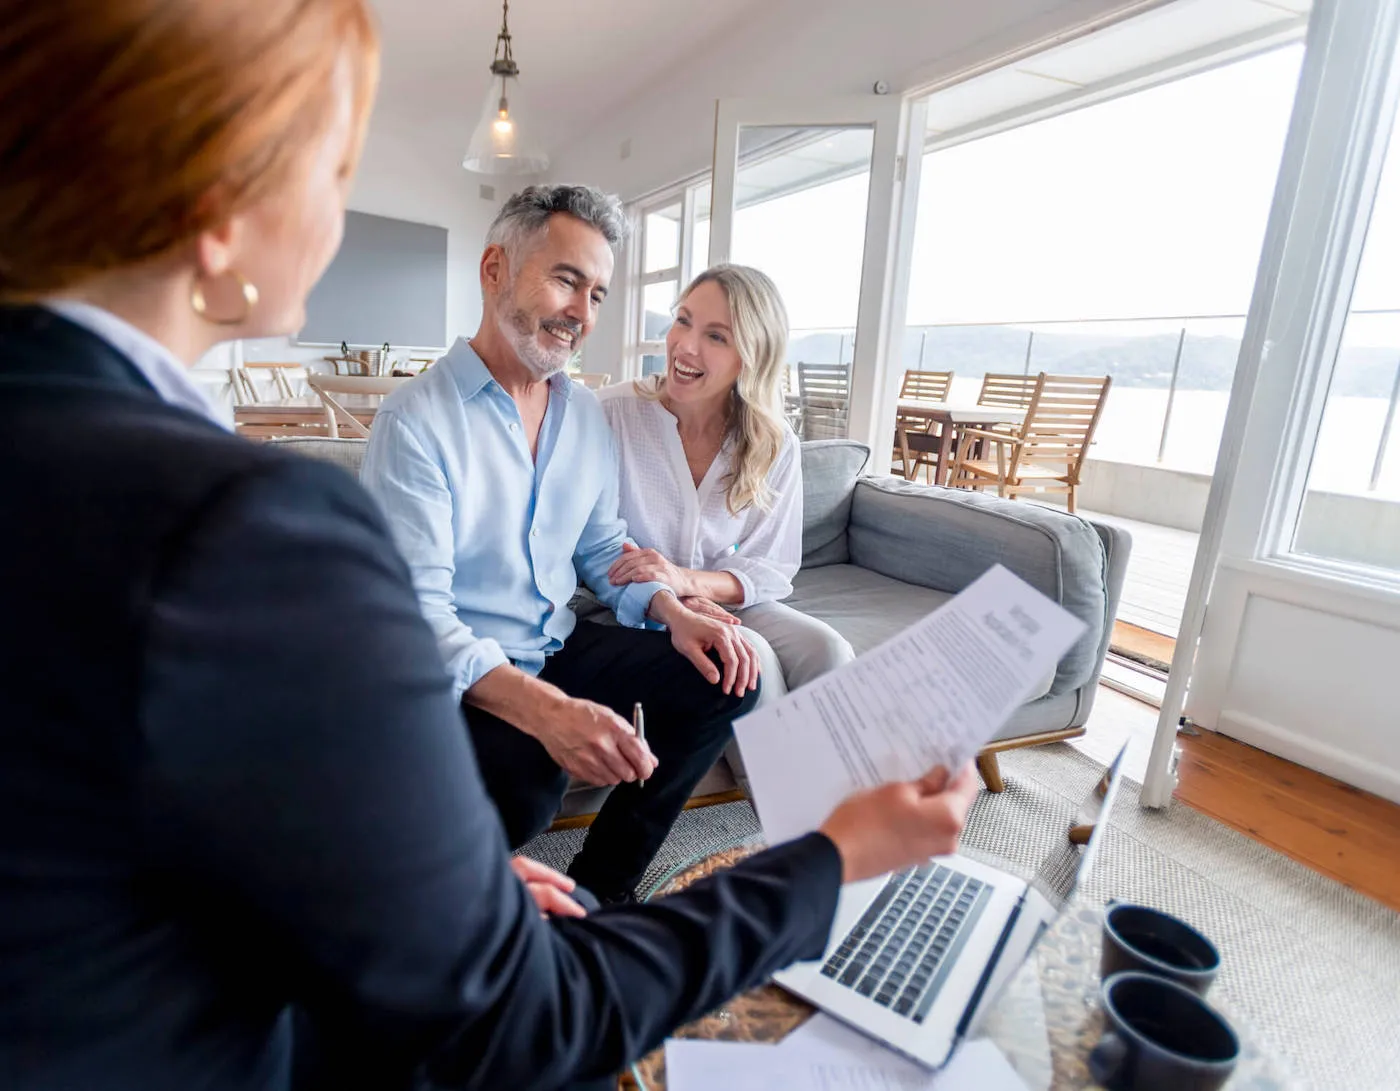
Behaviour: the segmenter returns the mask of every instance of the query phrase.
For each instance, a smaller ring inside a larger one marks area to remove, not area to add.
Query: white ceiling
[[[1227,43],[1257,41],[1300,26],[1313,0],[1177,0],[1171,4],[1050,49],[940,91],[930,98],[926,131],[938,142],[961,130],[976,129],[998,114],[1025,109],[1161,67],[1166,62],[1208,52]]]
[[[651,0],[608,0],[584,4],[576,0],[512,0],[509,13],[512,43],[526,105],[547,151],[555,152],[577,131],[608,110],[662,80],[669,69],[710,48],[752,10],[748,0],[715,0],[680,7]],[[376,121],[464,151],[492,78],[488,71],[501,21],[501,3],[488,0],[373,0],[381,22],[383,61]]]
[[[1300,33],[1312,0],[1179,0],[933,93],[928,100],[926,147],[936,147],[971,134],[984,132],[999,116],[1017,124],[1038,106],[1052,111],[1101,87],[1127,87],[1135,78],[1165,79],[1239,53],[1248,53],[1282,35]],[[814,129],[776,131],[770,147],[762,138],[766,130],[742,130],[735,203],[742,208],[869,169],[872,136],[868,129]],[[707,187],[700,212],[708,214],[709,194]]]

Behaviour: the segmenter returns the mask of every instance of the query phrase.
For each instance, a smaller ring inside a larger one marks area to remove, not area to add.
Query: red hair
[[[258,200],[285,182],[298,156],[329,122],[334,101],[333,72],[345,57],[353,71],[357,156],[378,75],[378,35],[366,0],[0,0],[0,299],[31,299],[72,286],[96,274],[154,259]]]

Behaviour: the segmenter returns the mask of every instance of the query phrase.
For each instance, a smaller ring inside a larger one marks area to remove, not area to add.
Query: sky
[[[1244,314],[1248,307],[1304,49],[1295,45],[1209,72],[925,156],[922,170],[909,297],[908,325],[955,323],[1021,324],[1049,320]],[[735,219],[734,260],[756,265],[773,275],[784,295],[794,330],[854,326],[869,179],[865,173],[739,211]],[[1353,304],[1358,307],[1400,306],[1400,167],[1384,171]],[[1400,344],[1400,318],[1359,323],[1353,334],[1366,342]]]

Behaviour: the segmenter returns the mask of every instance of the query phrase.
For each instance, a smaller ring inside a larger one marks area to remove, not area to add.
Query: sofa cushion
[[[803,568],[813,568],[823,565],[845,563],[849,558],[847,533],[854,487],[869,458],[869,447],[846,439],[803,442],[801,447],[803,491]]]
[[[1059,663],[1051,693],[1064,693],[1084,685],[1096,674],[1102,657],[1101,644],[1110,625],[1106,554],[1099,533],[1088,520],[1027,501],[1012,501],[971,491],[928,486],[890,478],[861,480],[855,490],[848,533],[850,562],[891,578],[955,595],[996,564],[1002,564],[1085,623],[1086,631]]]
[[[858,655],[863,654],[923,618],[952,597],[949,593],[907,583],[852,564],[834,564],[800,571],[793,580],[794,590],[786,604],[825,621],[847,638]],[[1049,693],[1053,674],[1039,681],[1026,700],[1033,701]]]

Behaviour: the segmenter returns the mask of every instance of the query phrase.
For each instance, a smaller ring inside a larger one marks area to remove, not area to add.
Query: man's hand
[[[689,610],[702,616],[714,619],[730,625],[742,625],[741,619],[713,600],[703,596],[689,595],[680,598],[681,604]]]
[[[843,883],[873,877],[955,851],[966,816],[979,788],[973,765],[968,763],[955,777],[939,766],[916,781],[892,783],[858,793],[839,804],[819,830],[834,842],[842,858]]]
[[[587,911],[569,896],[576,887],[574,880],[541,863],[525,857],[511,857],[510,865],[513,872],[526,887],[544,917],[552,916],[583,917]]]
[[[645,741],[638,739],[632,725],[605,706],[580,699],[566,698],[553,707],[543,721],[530,725],[528,730],[545,748],[556,763],[572,776],[599,786],[648,779],[659,764]]]
[[[690,578],[690,570],[681,568],[653,549],[642,549],[630,542],[624,542],[622,556],[609,568],[608,575],[610,584],[617,586],[640,582],[660,582],[671,588],[679,598],[695,593]]]
[[[757,688],[759,671],[758,655],[735,626],[696,613],[686,608],[671,594],[662,592],[654,596],[649,607],[650,615],[665,624],[670,631],[673,646],[694,664],[707,681],[720,684],[724,693],[739,696]],[[708,655],[711,650],[718,654],[723,669],[717,668]]]

